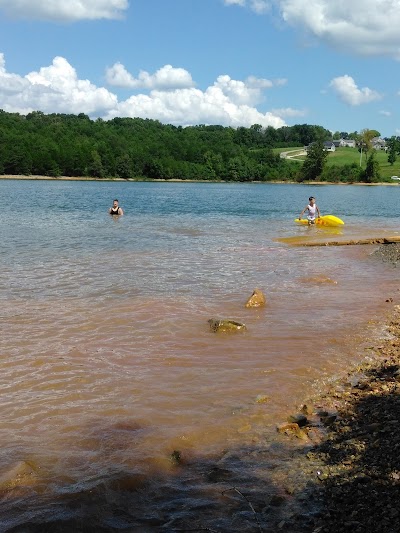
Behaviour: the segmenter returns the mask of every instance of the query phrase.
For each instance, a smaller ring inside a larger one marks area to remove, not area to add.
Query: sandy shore
[[[176,182],[199,183],[225,183],[224,180],[201,180],[167,179],[148,179],[132,178],[128,179],[116,178],[77,177],[62,176],[56,177],[32,175],[27,176],[23,175],[0,175],[0,179],[17,180],[38,180],[61,181],[104,181],[133,182],[149,181],[147,182]],[[361,183],[363,182],[354,183],[330,182],[316,182],[318,181],[309,182],[305,181],[300,183],[291,181],[281,180],[275,180],[271,181],[254,181],[251,183],[285,184],[322,185],[342,185],[377,186],[381,185],[390,186],[399,186],[400,182]],[[226,183],[232,183],[234,182],[228,181]]]

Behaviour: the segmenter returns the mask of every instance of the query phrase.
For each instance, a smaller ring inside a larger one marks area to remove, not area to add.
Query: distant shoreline
[[[341,185],[346,186],[350,185],[365,186],[399,186],[400,182],[380,182],[376,183],[356,182],[352,183],[316,181],[311,182],[309,181],[299,182],[282,180],[266,181],[259,181],[255,180],[250,182],[242,182],[219,180],[167,179],[149,179],[131,178],[127,179],[119,178],[106,178],[84,177],[75,177],[65,176],[55,177],[35,175],[0,175],[0,180],[21,180],[44,181],[85,181],[108,182],[165,182],[188,183],[245,183],[249,184],[253,183],[276,184],[319,185],[317,186],[328,185]]]

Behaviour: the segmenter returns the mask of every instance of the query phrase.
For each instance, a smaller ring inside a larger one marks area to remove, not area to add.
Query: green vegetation
[[[298,169],[273,152],[271,148],[304,145],[320,135],[329,135],[328,131],[318,126],[302,125],[277,129],[255,125],[248,128],[236,128],[201,125],[187,128],[164,125],[155,120],[123,118],[116,118],[107,122],[100,119],[94,121],[85,115],[45,114],[41,112],[34,112],[24,116],[19,114],[0,111],[0,174],[18,175],[73,176],[87,176],[99,178],[252,181],[296,180]]]
[[[347,168],[353,168],[352,177],[354,178],[349,181],[361,181],[357,174],[366,168],[367,161],[365,153],[361,154],[357,148],[344,147],[336,148],[335,152],[328,152],[323,174],[322,179],[329,181],[333,181],[327,177],[333,173],[328,170],[332,167],[340,173],[340,169]],[[400,163],[396,158],[393,165],[389,161],[389,154],[383,150],[373,151],[375,159],[379,166],[380,181],[390,181],[391,175],[400,175]],[[297,157],[296,156],[290,161],[296,162],[299,167],[305,160],[304,154]],[[344,181],[343,177],[338,181]]]
[[[400,150],[400,141],[393,137],[390,161],[386,152],[373,152],[370,144],[374,130],[364,130],[357,138],[359,149],[343,148],[328,154],[322,150],[322,140],[331,138],[331,133],[320,126],[302,124],[276,129],[255,124],[249,128],[200,125],[186,128],[162,124],[158,121],[146,119],[116,118],[106,122],[101,119],[91,120],[87,115],[45,114],[41,112],[33,112],[25,115],[0,111],[0,174],[89,177],[112,179],[166,180],[171,179],[212,181],[217,180],[246,182],[251,181],[296,181],[315,180],[333,182],[378,181],[400,173],[396,168],[396,157]],[[304,153],[304,147],[313,143],[315,147]],[[290,152],[290,158],[281,157],[282,152]]]
[[[315,181],[322,176],[328,154],[324,149],[323,141],[320,140],[315,142],[308,147],[307,155],[303,164],[301,171],[301,181]]]

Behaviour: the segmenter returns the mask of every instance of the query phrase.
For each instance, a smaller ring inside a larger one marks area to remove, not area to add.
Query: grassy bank
[[[334,165],[341,166],[355,164],[365,170],[366,164],[366,157],[364,152],[361,157],[361,155],[357,148],[343,147],[335,149],[335,152],[329,152],[326,163],[328,167]],[[383,180],[389,179],[394,175],[400,176],[400,158],[392,166],[388,162],[388,154],[383,151],[375,151],[375,158],[379,165],[380,174]],[[302,163],[305,159],[305,155],[296,156],[296,153],[304,149],[304,147],[295,147],[293,148],[283,148],[273,149],[274,153],[292,152],[292,157],[288,160],[294,164]]]

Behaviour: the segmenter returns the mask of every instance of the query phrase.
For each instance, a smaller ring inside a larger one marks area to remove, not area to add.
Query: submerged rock
[[[6,490],[13,489],[17,487],[23,487],[30,486],[36,483],[37,477],[37,473],[38,467],[31,461],[20,461],[18,463],[8,470],[7,470],[0,475],[0,490]]]
[[[233,332],[242,331],[247,329],[245,324],[231,320],[227,319],[219,320],[221,319],[209,319],[208,321],[210,328],[213,332]]]
[[[301,413],[297,413],[299,414],[290,415],[287,420],[288,420],[289,423],[297,423],[299,427],[303,427],[307,425],[308,421],[307,416]]]
[[[302,429],[301,429],[297,423],[286,423],[279,425],[277,428],[278,433],[283,433],[289,436],[295,436],[300,439],[305,440],[309,439],[308,438],[307,433]]]
[[[230,470],[216,466],[214,466],[206,475],[207,480],[212,483],[216,483],[223,482],[230,478],[233,474]]]
[[[301,279],[299,280],[305,283],[322,284],[330,284],[337,285],[337,281],[330,278],[330,277],[323,275],[315,275],[317,276],[299,278]]]
[[[250,308],[256,307],[261,307],[266,305],[266,300],[265,296],[261,290],[259,289],[255,289],[245,305],[245,307]]]
[[[182,460],[181,452],[179,450],[175,450],[171,453],[170,458],[170,460],[172,464],[177,465],[181,464]]]
[[[256,397],[256,403],[267,403],[269,402],[271,398],[269,396],[260,394]]]

